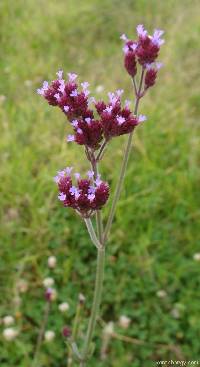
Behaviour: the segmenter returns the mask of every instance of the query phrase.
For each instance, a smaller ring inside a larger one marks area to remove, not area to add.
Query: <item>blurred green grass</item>
[[[125,33],[133,37],[136,24],[143,23],[151,32],[154,27],[164,29],[166,42],[160,56],[165,65],[156,86],[142,102],[140,111],[148,116],[148,122],[137,129],[124,188],[118,208],[107,251],[107,264],[102,309],[102,317],[107,321],[117,321],[120,315],[125,314],[132,319],[131,327],[125,332],[116,327],[120,332],[147,342],[140,346],[113,340],[109,346],[107,361],[99,361],[99,354],[101,329],[97,328],[97,350],[90,366],[153,366],[158,359],[198,359],[200,354],[199,339],[200,335],[199,264],[193,260],[193,254],[199,252],[199,177],[199,125],[197,119],[200,111],[199,92],[199,61],[198,48],[200,31],[199,1],[181,0],[160,1],[156,0],[114,0],[56,1],[34,0],[13,2],[4,0],[0,4],[0,27],[2,54],[0,61],[1,71],[0,96],[0,107],[1,129],[0,147],[1,153],[1,255],[0,260],[2,301],[0,311],[2,316],[14,312],[14,291],[17,279],[21,276],[29,281],[29,292],[24,296],[20,309],[22,316],[18,322],[23,331],[13,344],[2,342],[0,361],[1,367],[16,366],[29,367],[34,340],[38,329],[27,320],[27,315],[40,324],[43,302],[42,279],[50,273],[46,265],[48,255],[55,254],[58,258],[58,268],[54,274],[58,289],[58,302],[67,299],[71,306],[67,321],[70,325],[74,313],[77,297],[80,291],[87,296],[85,316],[89,310],[92,293],[95,264],[95,252],[88,239],[84,226],[70,210],[63,210],[56,199],[57,193],[51,178],[57,170],[71,164],[83,172],[87,167],[82,149],[66,144],[64,138],[68,129],[63,116],[56,110],[48,106],[35,92],[42,80],[51,80],[59,68],[78,73],[82,79],[90,82],[92,91],[101,98],[109,90],[123,88],[127,98],[132,98],[131,82],[123,68],[120,34]],[[41,355],[42,366],[64,366],[64,344],[59,334],[63,321],[55,306],[48,327],[57,330],[57,342],[52,346],[45,345]],[[118,175],[125,137],[112,142],[107,152],[102,169],[103,176],[107,177],[113,190]],[[156,292],[161,289],[167,291],[167,297],[163,299],[157,297]],[[159,343],[176,346],[173,350],[161,347]],[[174,318],[172,314],[174,309],[179,311],[179,318]],[[96,88],[100,85],[104,87],[104,91],[98,94]]]

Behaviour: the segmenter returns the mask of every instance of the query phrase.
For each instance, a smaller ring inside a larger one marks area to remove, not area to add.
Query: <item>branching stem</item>
[[[117,203],[120,196],[121,191],[123,182],[124,180],[126,170],[130,152],[132,143],[133,132],[131,132],[128,137],[127,144],[124,153],[124,157],[122,162],[120,174],[118,182],[116,188],[110,211],[107,223],[105,229],[103,240],[103,243],[105,243],[111,227],[115,213]],[[141,74],[139,86],[137,91],[135,103],[134,114],[136,115],[138,114],[138,110],[139,102],[141,97],[140,95],[142,88],[143,81],[144,75],[144,69],[143,67]]]

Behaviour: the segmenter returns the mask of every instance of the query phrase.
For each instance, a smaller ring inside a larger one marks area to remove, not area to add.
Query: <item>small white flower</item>
[[[18,331],[16,329],[12,328],[7,328],[3,330],[3,338],[4,336],[5,340],[10,341],[14,340],[18,334]]]
[[[44,337],[45,341],[49,342],[53,340],[55,337],[55,332],[51,330],[49,330],[45,332]]]
[[[107,335],[112,335],[112,334],[114,331],[114,322],[110,321],[111,322],[108,322],[105,326],[103,330],[103,333]]]
[[[122,329],[127,329],[129,327],[131,320],[131,319],[124,315],[121,315],[119,319],[119,323],[120,327],[124,328]]]
[[[64,312],[68,311],[70,306],[69,305],[67,302],[65,302],[61,303],[58,307],[58,308],[60,312]]]
[[[200,261],[200,253],[196,253],[193,255],[193,259],[196,261]]]
[[[3,319],[3,321],[4,325],[9,326],[13,324],[14,324],[14,320],[13,316],[7,315],[9,316],[5,316]]]
[[[100,93],[104,91],[104,86],[100,85],[99,84],[96,88],[96,92],[99,93]]]
[[[55,256],[51,256],[49,257],[47,263],[48,261],[48,267],[51,268],[55,268],[57,261],[57,260]]]
[[[167,292],[164,290],[158,290],[156,293],[157,297],[161,298],[165,298],[167,296]]]
[[[46,288],[50,287],[54,285],[54,279],[52,278],[48,277],[44,279],[43,282],[44,287]]]

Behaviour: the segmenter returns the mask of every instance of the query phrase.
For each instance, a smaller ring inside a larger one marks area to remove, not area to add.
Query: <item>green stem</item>
[[[45,308],[43,320],[41,326],[38,337],[36,345],[35,354],[34,352],[32,367],[39,367],[38,364],[38,355],[41,348],[42,343],[45,331],[45,330],[47,323],[50,310],[50,302],[47,301]]]
[[[102,243],[103,239],[103,223],[102,219],[101,212],[102,211],[98,210],[96,212],[96,220],[97,232],[98,238],[100,243]],[[93,170],[94,174],[94,180],[96,180],[98,175],[98,162],[93,153],[91,156],[91,166]],[[105,144],[107,143],[105,142],[104,142]]]
[[[98,247],[97,266],[96,274],[95,287],[94,296],[91,314],[88,326],[85,343],[83,354],[83,360],[84,360],[80,366],[84,367],[85,365],[85,361],[87,358],[88,354],[90,350],[90,346],[92,339],[95,327],[98,314],[100,305],[102,290],[103,285],[104,267],[105,255],[105,251],[104,247],[100,247],[99,249]]]
[[[132,143],[133,132],[131,132],[128,137],[127,145],[126,146],[123,159],[120,173],[118,182],[116,188],[110,211],[109,214],[108,220],[106,225],[103,239],[103,243],[105,243],[111,227],[115,213],[117,203],[119,199],[124,179],[128,161]],[[138,111],[139,102],[141,97],[140,95],[142,87],[144,74],[144,69],[142,69],[142,71],[138,91],[134,92],[136,93],[135,107],[134,110],[134,114],[137,115]],[[133,83],[135,87],[135,82],[133,79]]]
[[[93,227],[92,222],[90,218],[84,218],[88,231],[89,234],[92,241],[97,248],[101,247],[101,245],[97,237]]]

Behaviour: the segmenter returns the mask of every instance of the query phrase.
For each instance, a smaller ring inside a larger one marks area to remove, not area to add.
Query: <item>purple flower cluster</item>
[[[147,89],[155,84],[158,69],[163,65],[160,63],[156,63],[155,60],[157,59],[161,46],[165,41],[161,38],[164,32],[161,30],[155,30],[151,37],[145,29],[143,25],[138,25],[136,29],[137,31],[138,39],[133,41],[128,39],[124,33],[121,38],[125,43],[123,50],[125,55],[124,58],[124,64],[127,71],[131,77],[135,77],[137,70],[137,65],[140,64],[146,72],[145,79],[145,89]]]
[[[71,126],[73,132],[67,136],[67,142],[74,142],[85,147],[86,156],[95,172],[97,171],[96,165],[103,155],[105,147],[112,138],[122,135],[132,133],[137,125],[146,120],[144,115],[136,115],[138,106],[139,99],[144,96],[146,90],[154,85],[156,80],[158,70],[162,65],[156,61],[159,54],[160,48],[165,41],[161,38],[164,32],[156,29],[151,37],[145,29],[143,25],[138,25],[136,29],[138,35],[137,40],[129,40],[124,33],[121,37],[125,44],[123,48],[124,54],[124,64],[127,71],[133,80],[136,100],[135,109],[135,114],[130,109],[131,102],[127,99],[123,104],[122,99],[123,90],[119,89],[112,93],[108,93],[108,101],[96,101],[94,97],[90,97],[89,82],[78,83],[76,73],[68,73],[67,81],[64,78],[62,69],[57,72],[57,78],[50,83],[44,81],[42,87],[37,90],[37,93],[44,97],[50,105],[58,107],[64,114],[67,118]],[[58,197],[64,206],[68,206],[73,208],[85,218],[91,216],[94,211],[101,209],[108,199],[109,195],[109,187],[107,183],[100,180],[100,177],[89,170],[89,179],[81,179],[79,173],[75,173],[76,183],[73,187],[70,167],[64,170],[59,172],[55,179],[60,192]],[[142,71],[138,87],[135,78],[139,66]]]
[[[58,78],[49,85],[45,80],[42,87],[36,91],[45,98],[50,105],[59,107],[67,117],[73,129],[73,134],[67,135],[67,141],[70,142],[75,141],[77,144],[82,145],[93,150],[98,150],[100,147],[104,139],[107,141],[114,137],[130,133],[143,119],[136,117],[129,108],[130,102],[126,101],[124,106],[122,106],[121,95],[123,94],[123,90],[118,90],[114,93],[108,93],[109,101],[107,104],[102,101],[96,101],[93,97],[89,98],[90,91],[88,89],[89,83],[85,82],[80,84],[83,90],[79,91],[78,85],[75,81],[78,75],[69,73],[67,83],[63,78],[63,71],[57,72]],[[92,104],[94,103],[95,109],[91,109]]]
[[[109,185],[101,180],[99,175],[95,178],[93,171],[88,171],[87,176],[89,177],[86,179],[82,179],[79,173],[75,173],[74,176],[77,184],[73,186],[71,172],[73,167],[68,167],[63,170],[58,172],[57,176],[53,177],[58,186],[59,192],[58,199],[62,202],[65,207],[71,207],[77,211],[82,217],[87,218],[91,216],[94,211],[101,209],[103,205],[107,202],[109,195]]]

